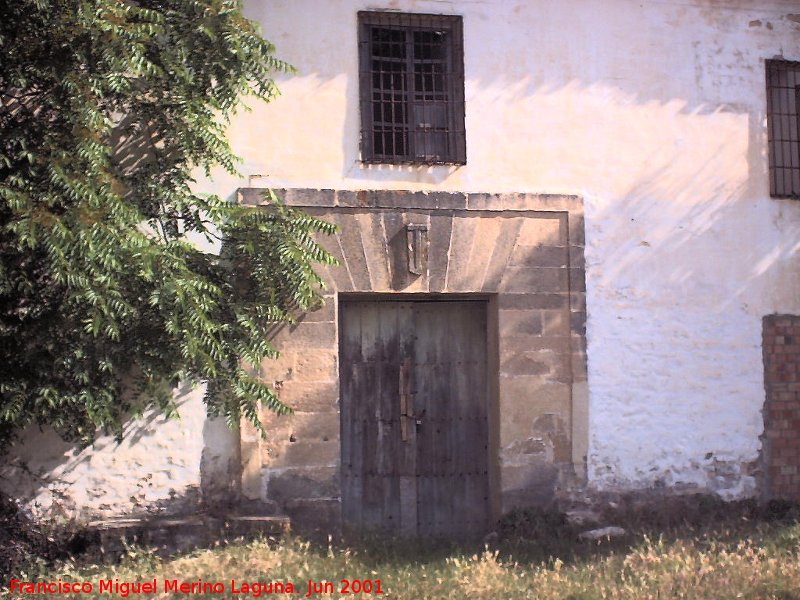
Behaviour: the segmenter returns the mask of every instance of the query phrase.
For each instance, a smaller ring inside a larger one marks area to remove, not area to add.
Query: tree
[[[267,101],[277,93],[272,74],[289,69],[241,12],[240,0],[0,0],[0,248],[0,447],[5,447],[32,422],[51,426],[65,439],[89,443],[99,427],[121,435],[124,419],[151,406],[174,414],[171,387],[186,378],[208,382],[205,399],[210,416],[224,416],[232,426],[243,416],[258,426],[259,403],[281,413],[289,410],[241,361],[255,365],[276,353],[267,340],[272,327],[318,301],[320,281],[312,265],[335,262],[314,240],[316,233],[332,234],[334,227],[273,200],[269,210],[247,209],[213,195],[196,194],[192,172],[219,166],[235,174],[237,160],[225,138],[225,126],[247,95]],[[194,234],[222,244],[222,252],[204,251],[187,239]]]

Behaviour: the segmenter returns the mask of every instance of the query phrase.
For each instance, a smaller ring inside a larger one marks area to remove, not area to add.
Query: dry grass
[[[354,545],[315,544],[295,537],[235,543],[170,559],[160,559],[151,552],[131,549],[119,565],[76,566],[70,562],[55,570],[26,575],[29,579],[50,581],[61,580],[94,582],[95,591],[100,579],[131,581],[159,580],[159,594],[130,595],[135,598],[207,597],[222,598],[252,598],[254,593],[233,595],[230,580],[235,580],[240,590],[243,582],[292,581],[296,586],[295,598],[306,595],[308,580],[333,582],[338,590],[342,579],[380,580],[384,598],[421,599],[425,598],[558,599],[625,599],[720,598],[779,599],[800,598],[800,527],[795,520],[769,521],[736,515],[724,522],[689,524],[647,533],[643,528],[616,542],[577,542],[572,531],[543,528],[539,539],[507,534],[496,549],[434,545],[420,546],[407,542],[374,540]],[[225,594],[185,595],[162,591],[162,581],[169,580],[224,582]],[[100,598],[121,597],[95,594],[61,595],[65,598]],[[316,595],[327,598],[349,597],[336,593]],[[264,594],[260,597],[288,597],[282,594]]]

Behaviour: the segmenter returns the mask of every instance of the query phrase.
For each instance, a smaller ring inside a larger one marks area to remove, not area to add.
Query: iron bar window
[[[800,62],[781,60],[766,60],[767,95],[767,122],[768,130],[770,195],[774,197],[787,198],[800,198]]]
[[[466,152],[464,118],[464,79],[462,18],[454,16],[363,11],[358,13],[359,23],[360,93],[361,115],[361,143],[362,161],[370,163],[466,164]]]

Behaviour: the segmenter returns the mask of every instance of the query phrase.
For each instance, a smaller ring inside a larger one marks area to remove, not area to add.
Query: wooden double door
[[[350,529],[420,536],[459,536],[484,531],[489,523],[487,340],[486,301],[445,300],[429,301],[374,301],[344,300],[340,306],[340,356],[342,509],[345,526]]]

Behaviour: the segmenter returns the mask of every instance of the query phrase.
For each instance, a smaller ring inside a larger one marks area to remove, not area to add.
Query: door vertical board
[[[416,356],[416,372],[430,380],[418,382],[418,399],[425,414],[417,447],[419,484],[418,507],[420,535],[457,535],[465,531],[480,531],[488,522],[488,450],[487,446],[486,315],[485,304],[474,302],[449,302],[444,304],[421,303],[417,306],[415,329],[417,333]]]

